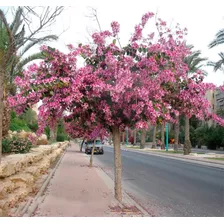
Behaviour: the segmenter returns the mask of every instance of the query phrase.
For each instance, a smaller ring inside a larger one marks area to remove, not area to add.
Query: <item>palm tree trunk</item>
[[[85,140],[85,138],[83,138],[80,148],[80,152],[82,152],[83,145]]]
[[[90,158],[90,162],[89,167],[92,167],[93,163],[93,158],[95,147],[96,139],[94,139],[94,141],[92,149]]]
[[[57,124],[56,127],[52,128],[50,128],[50,139],[52,142],[56,141],[57,133]]]
[[[174,151],[178,151],[179,145],[179,117],[177,117],[177,123],[175,125],[175,138],[174,147]]]
[[[4,70],[0,64],[0,162],[1,164],[2,154],[2,130],[3,126],[2,128],[3,114],[3,106],[4,108],[3,99],[3,93],[4,89],[3,91],[4,75],[5,74]]]
[[[152,149],[155,149],[156,147],[156,137],[157,129],[157,125],[154,126],[153,134],[153,138]]]
[[[190,129],[189,118],[187,117],[185,117],[185,134],[184,149],[184,155],[188,155],[191,151],[191,147],[193,146],[191,146],[190,135]]]
[[[133,145],[137,145],[136,144],[137,130],[135,128],[133,134],[134,140]]]
[[[5,102],[3,104],[3,116],[2,120],[3,118],[2,123],[2,136],[3,138],[7,136],[8,135],[9,127],[10,127],[11,113],[10,106],[9,108],[8,101],[7,103],[5,99]]]
[[[125,142],[125,132],[123,132],[122,135],[122,143],[124,146]]]
[[[114,185],[115,193],[115,198],[120,202],[122,202],[122,164],[121,157],[120,140],[120,131],[118,127],[113,127],[112,130],[113,135],[114,153],[114,167],[115,187]]]
[[[112,143],[112,137],[110,132],[109,139],[109,145],[113,144]]]
[[[161,126],[161,149],[165,149],[165,136],[164,135],[165,123],[163,122]]]
[[[147,130],[143,129],[141,135],[140,148],[140,149],[144,149],[145,148],[146,136]]]

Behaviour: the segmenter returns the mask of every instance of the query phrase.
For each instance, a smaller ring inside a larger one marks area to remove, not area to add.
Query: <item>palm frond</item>
[[[24,55],[27,51],[35,45],[37,44],[41,44],[41,43],[49,41],[56,40],[58,39],[58,36],[54,35],[47,35],[47,36],[36,39],[31,42],[24,47],[24,50],[23,48],[21,54],[20,52],[20,57]]]
[[[17,70],[21,70],[22,68],[23,67],[28,64],[28,63],[38,59],[44,59],[45,57],[43,53],[42,52],[38,52],[38,53],[33,54],[25,58],[19,62],[17,66]]]
[[[10,28],[12,31],[13,35],[17,35],[15,34],[17,33],[19,28],[22,24],[23,22],[21,18],[23,12],[23,8],[22,7],[18,7],[15,14],[12,24],[11,23]]]
[[[209,61],[207,64],[207,66],[210,66],[214,67],[214,71],[216,72],[218,70],[224,71],[224,53],[222,52],[221,52],[217,55],[219,55],[221,59],[216,62]]]
[[[202,72],[204,76],[205,75],[208,73],[203,70],[201,70],[200,68],[204,66],[202,63],[203,62],[207,60],[207,58],[204,58],[200,57],[201,53],[201,51],[199,50],[195,51],[193,51],[190,55],[184,58],[184,62],[188,65],[189,69],[189,73],[193,73],[197,71],[199,68]],[[192,45],[185,45],[191,50],[195,47]]]
[[[209,44],[209,48],[212,48],[216,46],[224,43],[224,29],[223,29],[219,31],[218,31],[214,40]]]

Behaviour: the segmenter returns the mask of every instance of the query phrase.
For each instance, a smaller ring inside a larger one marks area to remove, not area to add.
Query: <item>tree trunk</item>
[[[2,154],[2,129],[3,113],[3,105],[4,107],[3,100],[3,91],[4,75],[4,70],[1,66],[0,64],[0,162],[1,164]]]
[[[155,149],[156,147],[156,137],[157,129],[157,125],[154,126],[153,134],[153,138],[152,149]]]
[[[179,145],[179,117],[177,117],[177,124],[176,122],[174,129],[175,127],[175,136],[174,139],[175,137],[174,147],[174,151],[178,151]]]
[[[124,146],[125,142],[125,132],[123,132],[122,135],[122,143]]]
[[[147,130],[143,129],[141,135],[140,148],[140,149],[144,149],[145,148],[146,136]]]
[[[133,134],[134,140],[133,145],[137,145],[136,144],[137,130],[135,129],[134,129]]]
[[[52,128],[50,128],[50,139],[52,142],[56,141],[57,133],[57,124],[56,127]]]
[[[110,132],[109,141],[109,145],[113,144],[112,143],[112,137]]]
[[[93,146],[91,151],[90,162],[89,167],[92,167],[93,163],[93,158],[95,147],[96,139],[94,139],[94,141]]]
[[[187,154],[191,153],[191,149],[192,145],[191,147],[190,134],[190,129],[189,118],[187,117],[185,117],[185,134],[184,149],[184,155],[189,155]]]
[[[165,149],[165,136],[164,135],[165,123],[162,123],[161,128],[161,149]]]
[[[10,108],[7,101],[6,100],[5,98],[4,102],[5,101],[3,104],[3,111],[2,126],[2,136],[3,138],[7,136],[8,134],[9,128],[10,126],[11,112]]]
[[[80,152],[82,152],[83,145],[85,140],[85,138],[83,138],[80,148]]]
[[[120,140],[120,132],[118,127],[113,127],[112,130],[113,137],[114,151],[114,170],[115,184],[114,188],[115,192],[115,198],[120,202],[122,202],[122,164],[121,157]]]

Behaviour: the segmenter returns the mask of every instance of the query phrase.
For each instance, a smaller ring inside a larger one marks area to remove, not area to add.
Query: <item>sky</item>
[[[98,29],[97,23],[94,19],[89,17],[92,14],[91,7],[97,10],[98,17],[102,30],[110,29],[110,23],[113,21],[119,21],[121,28],[120,39],[123,46],[127,43],[133,30],[135,25],[140,22],[142,15],[147,12],[151,12],[158,13],[158,16],[173,26],[178,23],[184,28],[185,26],[188,30],[187,43],[195,45],[195,50],[202,50],[202,57],[207,57],[211,61],[219,60],[218,53],[224,50],[224,45],[211,49],[208,48],[208,44],[214,39],[215,35],[220,29],[224,29],[224,0],[190,0],[186,1],[176,0],[134,0],[136,1],[118,0],[107,1],[99,0],[74,0],[72,1],[53,1],[54,4],[59,5],[63,2],[66,6],[66,9],[63,14],[59,17],[50,32],[56,34],[61,34],[58,42],[51,45],[65,51],[65,45],[70,43],[75,45],[81,42],[87,42],[91,32]],[[222,71],[214,72],[212,67],[205,67],[204,69],[209,73],[205,80],[207,82],[211,82],[217,85],[222,85],[224,82],[224,74]],[[20,1],[20,4],[25,5],[35,5],[28,1]],[[7,4],[12,5],[17,5],[17,1],[7,1]],[[46,1],[39,0],[38,5],[45,5]],[[153,31],[152,22],[147,27],[148,30],[152,29]]]

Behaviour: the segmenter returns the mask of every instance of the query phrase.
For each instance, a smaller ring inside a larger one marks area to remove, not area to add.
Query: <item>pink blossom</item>
[[[115,36],[119,33],[120,29],[120,24],[117,22],[115,21],[111,23],[112,30],[113,32],[113,36]]]

